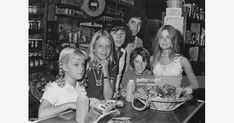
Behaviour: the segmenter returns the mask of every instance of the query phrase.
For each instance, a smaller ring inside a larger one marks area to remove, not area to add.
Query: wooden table
[[[204,101],[198,100],[192,100],[185,103],[176,109],[176,110],[168,112],[160,111],[158,111],[150,109],[143,111],[138,111],[134,110],[130,103],[125,103],[125,105],[123,108],[119,109],[120,111],[120,116],[125,117],[130,117],[132,122],[133,123],[185,123],[189,121],[204,104]],[[69,112],[57,115],[53,117],[47,119],[35,121],[35,123],[77,123],[75,119],[75,111],[71,111]],[[101,123],[106,123],[109,119],[106,118],[105,120],[105,118],[101,120]]]

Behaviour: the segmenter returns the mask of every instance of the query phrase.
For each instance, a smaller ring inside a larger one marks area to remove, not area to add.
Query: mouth
[[[99,54],[102,56],[107,56],[107,54]]]
[[[163,44],[161,45],[167,46],[169,44]]]
[[[133,32],[131,33],[136,33],[138,31],[134,30],[130,30]]]
[[[118,44],[122,44],[122,42],[121,41],[117,41],[114,43]]]
[[[76,73],[79,75],[83,75],[85,73],[83,72],[81,73]]]

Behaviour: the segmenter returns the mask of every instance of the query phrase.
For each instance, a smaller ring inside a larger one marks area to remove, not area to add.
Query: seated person
[[[131,65],[133,69],[130,70],[125,73],[124,73],[123,77],[122,82],[120,85],[122,96],[125,96],[126,94],[127,84],[129,81],[130,80],[134,80],[134,82],[136,86],[135,91],[142,87],[143,86],[148,86],[155,85],[154,81],[154,77],[152,73],[149,69],[149,57],[150,57],[149,53],[145,48],[141,47],[133,50],[130,56],[130,65]]]
[[[86,80],[87,78],[87,96],[91,98],[95,98],[101,100],[107,100],[112,99],[115,88],[115,84],[117,72],[117,66],[114,61],[113,53],[114,43],[113,39],[109,33],[105,30],[99,30],[93,35],[89,48],[89,54],[90,60],[88,63],[87,75]]]
[[[41,101],[39,108],[38,115],[39,118],[44,118],[60,113],[69,109],[76,109],[76,100],[80,93],[85,93],[85,89],[83,85],[82,84],[82,79],[85,72],[85,53],[82,51],[76,48],[72,48],[66,47],[61,52],[59,58],[59,78],[54,82],[47,85],[44,93],[40,101]]]
[[[182,74],[183,70],[186,74],[189,80],[190,84],[187,88],[193,89],[197,89],[198,87],[198,82],[196,77],[193,71],[190,63],[187,58],[183,56],[179,53],[178,36],[176,30],[173,26],[169,25],[163,25],[158,31],[156,37],[156,39],[153,46],[154,52],[152,58],[151,69],[152,69],[156,79],[157,83],[162,85],[165,84],[172,85],[176,87],[181,87]]]

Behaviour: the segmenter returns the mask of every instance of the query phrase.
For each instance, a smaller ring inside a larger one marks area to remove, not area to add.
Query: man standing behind
[[[125,49],[127,51],[126,66],[125,72],[129,70],[130,69],[132,69],[129,63],[130,59],[130,55],[132,51],[136,48],[141,47],[143,47],[143,42],[137,35],[140,31],[142,24],[146,18],[145,13],[144,13],[141,11],[139,11],[134,9],[127,13],[127,14],[124,19],[125,22],[127,26],[131,32],[130,32],[134,38],[132,39],[134,40],[130,40]]]

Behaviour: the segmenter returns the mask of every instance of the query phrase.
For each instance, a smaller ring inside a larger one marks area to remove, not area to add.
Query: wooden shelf
[[[68,8],[72,9],[79,10],[81,11],[80,6],[68,4],[61,4],[59,3],[55,5],[60,8]]]

